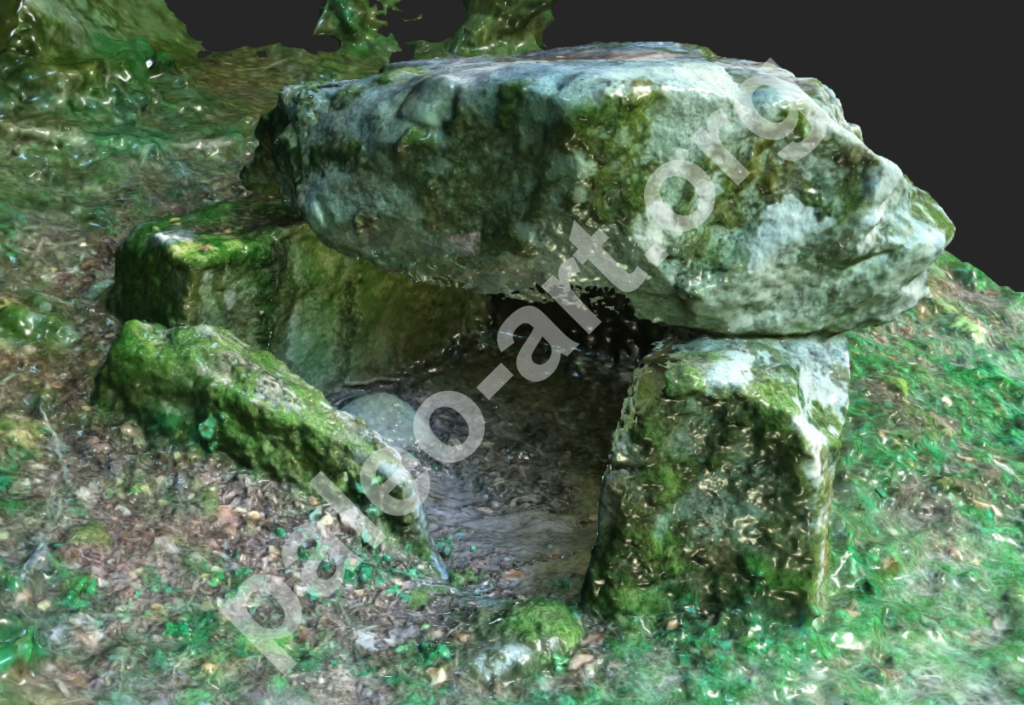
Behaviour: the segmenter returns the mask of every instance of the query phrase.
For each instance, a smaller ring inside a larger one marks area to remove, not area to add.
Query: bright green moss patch
[[[496,617],[497,621],[482,627],[482,635],[489,639],[499,639],[505,642],[537,645],[541,648],[552,648],[557,651],[572,651],[584,636],[584,632],[576,616],[570,608],[563,603],[552,598],[534,598],[525,602],[517,603]]]
[[[22,305],[12,304],[0,308],[0,344],[5,343],[10,346],[19,346],[28,344],[41,345],[54,345],[67,346],[79,340],[82,336],[63,322],[59,316],[40,314]]]
[[[454,587],[459,588],[479,582],[479,576],[469,568],[457,569],[449,571],[450,581]]]
[[[409,610],[417,610],[421,609],[428,604],[434,593],[429,587],[423,586],[414,588],[409,594],[407,604]]]
[[[109,547],[112,542],[112,537],[105,524],[99,521],[91,521],[74,529],[69,537],[68,542],[78,546],[89,547]]]

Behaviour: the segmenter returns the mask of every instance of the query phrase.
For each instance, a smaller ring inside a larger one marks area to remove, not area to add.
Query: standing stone
[[[584,599],[605,613],[653,614],[714,611],[748,605],[779,618],[800,618],[823,610],[828,538],[827,528],[833,478],[848,404],[849,354],[845,335],[828,338],[748,339],[698,339],[684,345],[664,343],[637,368],[614,439],[609,466],[602,489],[598,536],[584,588]]]

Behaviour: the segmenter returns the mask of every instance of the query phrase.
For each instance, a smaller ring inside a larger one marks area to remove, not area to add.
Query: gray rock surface
[[[825,339],[698,339],[683,345],[666,345],[650,355],[636,371],[613,442],[609,468],[604,477],[599,515],[599,531],[583,594],[599,611],[631,613],[682,613],[687,606],[708,612],[751,605],[780,619],[816,616],[823,610],[832,483],[849,402],[849,351],[845,334]]]
[[[926,271],[953,237],[953,225],[928,194],[914,187],[895,164],[865,147],[859,128],[845,120],[839,99],[819,81],[755,62],[725,59],[694,45],[656,42],[636,44],[602,44],[505,56],[456,57],[390,64],[371,79],[283,87],[277,108],[261,119],[259,163],[270,164],[285,200],[300,211],[322,243],[388,271],[406,273],[419,280],[547,301],[541,288],[587,235],[607,235],[603,250],[630,273],[639,266],[649,277],[629,295],[639,317],[720,335],[766,336],[835,333],[890,321],[928,294]],[[573,286],[610,286],[592,260],[580,263]],[[683,156],[707,175],[690,187],[679,176]],[[693,229],[679,224],[679,216],[692,216]]]
[[[409,404],[393,394],[383,392],[364,395],[341,407],[343,411],[364,420],[369,428],[379,434],[388,445],[399,447],[407,451],[412,449],[415,444],[415,437],[413,429],[413,421],[416,412]]]

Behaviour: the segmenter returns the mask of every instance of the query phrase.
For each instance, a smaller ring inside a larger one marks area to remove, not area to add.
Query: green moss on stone
[[[278,202],[231,202],[204,207],[180,216],[168,216],[139,225],[117,250],[115,284],[110,300],[112,311],[121,318],[142,320],[168,326],[208,324],[226,328],[255,349],[271,352],[309,383],[325,391],[371,377],[391,373],[444,348],[454,334],[468,332],[486,321],[486,298],[475,292],[416,283],[399,274],[385,274],[368,262],[355,260],[320,243],[314,233]]]
[[[635,169],[650,139],[653,113],[668,103],[667,98],[661,87],[647,79],[636,79],[619,92],[609,92],[599,104],[580,109],[569,116],[563,135],[554,130],[547,140],[550,149],[581,152],[596,162],[597,172],[589,179],[590,193],[587,199],[593,211],[587,214],[586,226],[605,227],[613,223],[630,223],[634,216],[647,210],[643,192],[650,174]]]
[[[201,443],[211,450],[220,450],[246,466],[305,487],[321,471],[351,499],[368,509],[367,499],[354,490],[364,459],[385,445],[374,437],[361,419],[338,413],[317,390],[289,371],[286,365],[269,353],[252,350],[229,331],[211,326],[170,328],[133,320],[126,322],[98,376],[92,403],[102,409],[122,411],[137,417],[147,434],[158,434],[179,442]],[[402,535],[396,546],[411,543],[417,556],[428,560],[432,552],[416,513],[402,517],[385,517],[382,527],[393,536]]]
[[[67,346],[79,340],[82,336],[70,326],[65,324],[59,316],[51,314],[41,314],[19,304],[12,304],[0,308],[0,342],[12,346],[31,344],[39,346],[44,345]]]
[[[105,524],[99,521],[90,521],[85,524],[74,529],[68,541],[75,545],[89,547],[109,547],[112,542],[112,537]]]
[[[487,638],[499,639],[507,643],[522,643],[540,650],[572,651],[584,636],[584,631],[572,610],[562,602],[552,598],[534,598],[525,602],[515,604],[507,610],[492,624],[486,625],[483,629],[483,635]]]
[[[813,396],[822,393],[815,382],[802,389],[800,372],[776,342],[749,340],[737,351],[674,348],[668,355],[653,354],[637,372],[613,441],[612,468],[604,477],[598,535],[584,592],[585,600],[603,614],[664,614],[696,609],[711,612],[740,607],[763,611],[779,619],[799,619],[822,604],[821,544],[827,540],[820,521],[831,501],[831,477],[838,455],[842,416]],[[825,375],[822,385],[842,384],[847,378],[840,369],[825,366],[815,373]],[[826,436],[825,447],[818,448],[817,435],[806,433],[802,418]],[[706,380],[730,376],[736,381],[711,389]],[[831,356],[846,339],[828,342]],[[742,358],[750,356],[749,380],[743,370]],[[664,394],[658,394],[661,379],[668,379]]]

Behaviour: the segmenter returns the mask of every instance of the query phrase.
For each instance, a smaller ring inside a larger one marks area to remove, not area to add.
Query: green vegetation
[[[560,601],[549,598],[534,598],[524,602],[515,604],[503,613],[481,625],[480,630],[484,638],[497,639],[511,643],[522,643],[528,645],[537,645],[539,649],[555,651],[572,651],[584,636],[584,631],[572,610]]]

